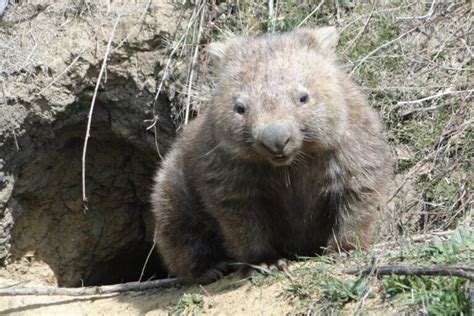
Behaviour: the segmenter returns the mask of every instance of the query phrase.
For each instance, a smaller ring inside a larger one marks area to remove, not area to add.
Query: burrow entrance
[[[83,209],[81,182],[81,162],[83,141],[86,127],[83,123],[64,127],[55,131],[55,136],[34,152],[16,172],[14,192],[9,202],[14,221],[9,262],[22,263],[27,266],[33,262],[45,264],[54,274],[58,286],[103,285],[138,280],[146,258],[152,246],[154,226],[150,211],[149,198],[153,175],[157,166],[158,158],[154,151],[143,151],[111,131],[109,113],[96,113],[87,153],[87,173],[88,210]],[[166,273],[154,249],[142,279],[166,277]]]

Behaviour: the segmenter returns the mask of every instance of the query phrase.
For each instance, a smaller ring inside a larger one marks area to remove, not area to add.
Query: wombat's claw
[[[268,265],[268,270],[272,273],[276,273],[279,271],[287,271],[288,267],[288,261],[289,260],[281,258],[283,259],[279,259],[276,263]]]
[[[288,270],[289,262],[287,259],[282,258],[278,260],[276,264],[279,270],[282,271],[286,271]]]
[[[272,274],[276,273],[280,271],[287,271],[288,267],[288,260],[283,258],[279,258],[276,262],[270,264],[264,263],[259,264],[260,269],[255,269],[261,271],[265,273]]]

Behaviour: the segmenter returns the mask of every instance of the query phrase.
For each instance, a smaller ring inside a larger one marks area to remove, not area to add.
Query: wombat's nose
[[[269,153],[276,155],[281,155],[285,147],[291,139],[291,133],[290,129],[287,125],[282,123],[268,125],[263,128],[258,135],[258,140],[261,146],[265,148]]]

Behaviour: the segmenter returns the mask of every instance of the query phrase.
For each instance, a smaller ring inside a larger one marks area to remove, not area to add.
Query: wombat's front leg
[[[337,223],[329,240],[327,250],[330,251],[349,251],[355,249],[367,249],[371,242],[373,233],[373,228],[374,214],[376,210],[371,210],[366,207],[353,205],[348,213],[346,208],[344,212],[340,211]]]
[[[188,282],[205,284],[216,280],[222,277],[225,266],[223,263],[226,259],[225,251],[222,247],[222,242],[221,238],[216,230],[217,223],[208,218],[200,216],[198,212],[191,213],[182,211],[183,209],[176,208],[166,212],[161,213],[162,217],[156,230],[156,239],[159,250],[165,262],[171,273],[175,274],[181,280]]]
[[[155,230],[155,239],[160,253],[168,269],[180,279],[189,282],[208,283],[221,277],[223,265],[221,263],[226,260],[226,253],[223,247],[222,237],[218,229],[218,222],[208,214],[204,212],[202,206],[192,193],[184,179],[180,178],[181,173],[172,169],[169,173],[167,169],[158,178],[152,197],[156,225]]]
[[[254,205],[241,205],[237,208],[225,208],[218,211],[223,215],[217,216],[219,222],[225,245],[230,257],[239,263],[257,265],[262,265],[263,268],[271,270],[281,270],[286,268],[287,262],[281,259],[271,244],[269,227],[267,227],[265,221],[258,216],[262,214],[262,210],[256,210]],[[246,268],[242,268],[241,270],[249,270]]]

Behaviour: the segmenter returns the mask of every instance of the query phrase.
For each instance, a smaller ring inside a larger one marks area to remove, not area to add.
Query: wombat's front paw
[[[264,262],[259,264],[253,265],[247,265],[243,266],[238,269],[237,274],[238,275],[244,278],[260,273],[263,274],[268,274],[268,275],[276,273],[279,271],[287,271],[289,263],[288,259],[281,258],[274,261],[267,263]]]
[[[287,271],[289,262],[287,259],[281,258],[282,259],[278,259],[276,262],[268,264],[263,263],[259,266],[263,266],[268,268],[267,269],[272,273],[275,273],[279,271]]]
[[[196,282],[194,283],[203,284],[208,284],[218,280],[219,279],[223,277],[223,272],[218,269],[214,268],[211,268],[202,274],[194,280]]]
[[[216,281],[224,276],[224,274],[228,273],[228,267],[226,262],[221,262],[217,264],[216,265],[216,266],[208,270],[195,279],[194,282],[200,284],[208,284],[213,282]]]

